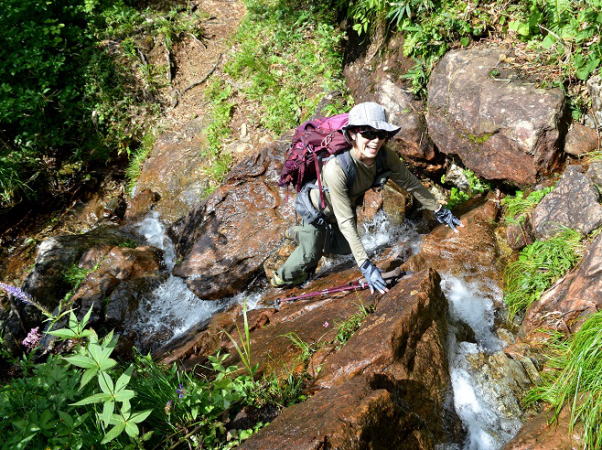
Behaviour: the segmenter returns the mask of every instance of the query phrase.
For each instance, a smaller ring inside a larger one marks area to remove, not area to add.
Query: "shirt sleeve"
[[[344,173],[337,162],[333,161],[332,163],[325,165],[323,172],[323,178],[329,190],[330,202],[332,206],[332,211],[336,219],[337,224],[341,232],[347,241],[358,266],[368,259],[368,255],[362,243],[358,232],[355,213],[347,186],[347,181]]]
[[[394,181],[397,185],[403,188],[409,192],[427,209],[433,211],[437,210],[439,206],[439,203],[431,192],[426,189],[423,185],[405,166],[396,153],[392,150],[385,148],[387,154],[386,156],[387,166],[391,172],[390,179]]]

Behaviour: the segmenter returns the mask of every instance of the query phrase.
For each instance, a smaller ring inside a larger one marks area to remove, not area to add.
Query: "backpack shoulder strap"
[[[350,153],[350,151],[345,151],[336,155],[337,162],[343,171],[346,177],[347,183],[347,188],[350,192],[356,177],[356,168]]]

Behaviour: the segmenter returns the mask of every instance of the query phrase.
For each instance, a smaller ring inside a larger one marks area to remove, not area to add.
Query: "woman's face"
[[[369,163],[376,158],[378,152],[385,142],[388,136],[387,132],[380,130],[376,130],[370,127],[364,127],[350,132],[352,139],[354,148],[359,156],[360,161]]]

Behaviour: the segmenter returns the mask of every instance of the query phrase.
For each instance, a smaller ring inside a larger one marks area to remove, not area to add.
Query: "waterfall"
[[[487,364],[475,364],[474,361],[490,361],[486,358],[502,351],[502,343],[493,331],[494,319],[494,304],[490,296],[482,293],[492,291],[492,285],[485,286],[486,280],[469,283],[459,278],[444,274],[442,278],[441,287],[449,303],[451,324],[450,329],[448,354],[455,409],[467,431],[467,437],[462,449],[471,450],[498,450],[517,433],[522,423],[516,418],[520,413],[520,407],[510,388],[499,382],[493,383],[483,371]],[[456,336],[456,328],[462,323],[466,325],[473,331],[476,342],[459,342]],[[493,296],[501,297],[501,291],[493,289]]]

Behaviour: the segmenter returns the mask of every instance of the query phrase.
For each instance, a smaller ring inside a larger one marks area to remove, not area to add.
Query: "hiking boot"
[[[296,286],[301,284],[307,280],[308,276],[305,272],[290,281],[286,281],[281,278],[275,273],[274,274],[270,281],[271,286],[278,288],[286,288]]]

